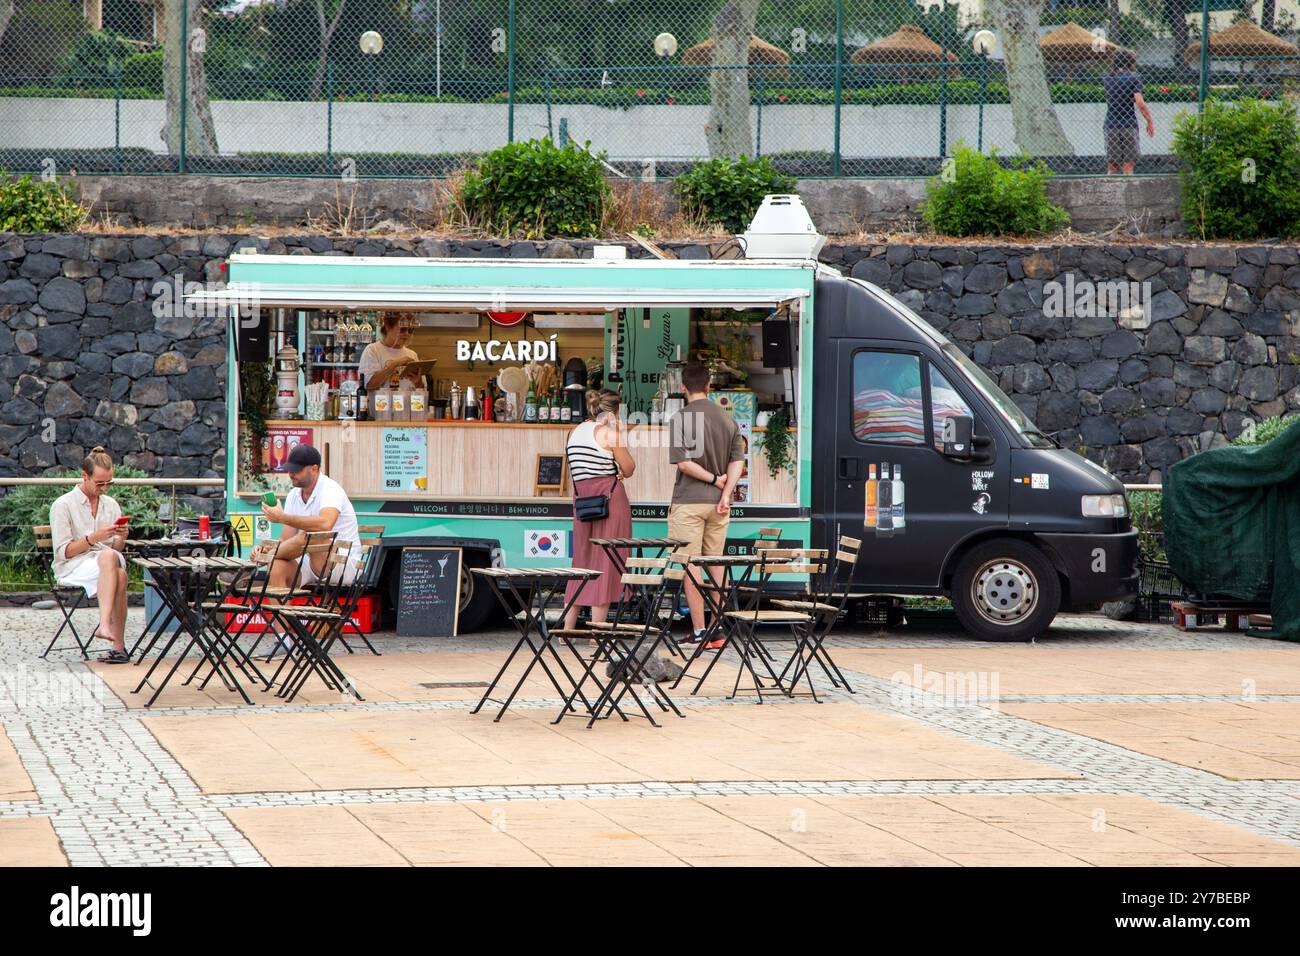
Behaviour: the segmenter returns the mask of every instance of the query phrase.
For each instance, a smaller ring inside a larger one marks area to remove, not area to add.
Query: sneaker
[[[680,645],[688,645],[692,646],[697,645],[703,640],[704,631],[691,631],[677,643]]]

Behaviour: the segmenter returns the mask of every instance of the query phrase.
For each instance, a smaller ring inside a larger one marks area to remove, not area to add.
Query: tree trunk
[[[338,26],[347,0],[338,0],[338,6],[332,21],[327,24],[324,6],[324,0],[316,0],[316,8],[318,24],[320,32],[320,43],[318,57],[318,61],[312,83],[309,99],[314,101],[320,99],[325,76],[328,56],[332,37]]]
[[[13,15],[15,7],[14,0],[0,0],[0,40],[2,40],[8,25]]]
[[[753,144],[750,123],[750,102],[747,65],[750,39],[755,24],[759,0],[727,0],[713,23],[712,39],[714,43],[712,65],[717,66],[745,65],[744,69],[710,69],[711,105],[706,127],[706,136],[711,158],[753,156]]]
[[[1033,157],[1069,156],[1075,153],[1065,134],[1052,102],[1039,42],[1039,19],[1045,0],[989,0],[988,9],[993,20],[1004,52],[1016,145]]]
[[[202,27],[202,0],[188,0],[188,24],[182,25],[182,0],[163,0],[164,29],[164,57],[163,72],[165,107],[165,124],[161,133],[170,155],[179,155],[181,138],[181,77],[182,43],[188,43],[187,62],[186,155],[211,155],[217,152],[217,141],[207,89],[204,62],[207,36]]]
[[[1191,9],[1191,0],[1166,0],[1164,7],[1165,21],[1169,28],[1173,47],[1174,65],[1187,71],[1199,73],[1199,62],[1195,64],[1186,64],[1184,57],[1189,41],[1189,30],[1187,16]],[[1199,25],[1197,34],[1199,38]]]

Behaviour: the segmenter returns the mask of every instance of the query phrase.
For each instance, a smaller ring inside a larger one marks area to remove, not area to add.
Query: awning
[[[206,307],[278,308],[282,307],[368,310],[372,309],[417,310],[532,311],[612,310],[622,308],[684,306],[749,308],[776,307],[805,295],[807,290],[795,289],[597,289],[469,287],[322,286],[235,283],[222,290],[198,290],[185,294],[186,302]]]

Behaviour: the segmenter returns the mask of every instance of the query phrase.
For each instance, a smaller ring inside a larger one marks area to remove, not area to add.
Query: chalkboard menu
[[[565,463],[565,455],[537,454],[536,485],[537,494],[544,490],[562,490],[564,485]]]
[[[462,549],[453,547],[408,547],[403,550],[401,558],[397,615],[397,634],[405,636],[454,636],[457,632],[462,564]]]

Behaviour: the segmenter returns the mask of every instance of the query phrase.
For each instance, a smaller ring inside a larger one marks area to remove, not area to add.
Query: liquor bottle
[[[538,423],[539,415],[537,396],[530,382],[525,401],[524,417],[524,421],[530,423]]]
[[[364,378],[358,376],[357,401],[357,421],[366,421],[370,420],[369,404],[369,395]]]
[[[869,467],[869,473],[866,485],[866,499],[864,525],[868,528],[876,528],[878,523],[878,486],[876,465],[872,463]]]
[[[572,410],[569,402],[567,399],[567,393],[562,393],[561,416],[561,423],[567,425],[572,424]]]
[[[893,527],[892,514],[892,482],[890,478],[890,468],[888,462],[882,462],[881,467],[878,494],[878,515],[877,534],[892,534]]]
[[[482,404],[482,420],[485,422],[490,422],[494,420],[493,382],[489,380],[484,388]]]
[[[893,472],[892,493],[893,527],[897,530],[905,529],[905,492],[904,485],[901,475],[901,466],[895,463]]]
[[[562,414],[561,410],[562,404],[562,397],[561,392],[557,388],[552,395],[551,423],[557,425],[562,423]]]

